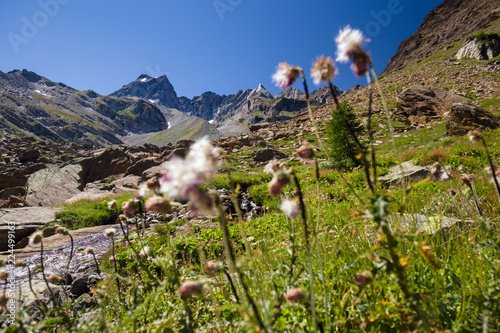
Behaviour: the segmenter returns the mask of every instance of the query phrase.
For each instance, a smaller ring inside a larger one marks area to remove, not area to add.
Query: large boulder
[[[288,157],[285,153],[280,150],[273,148],[264,148],[256,151],[252,154],[255,162],[266,162],[275,159],[279,160]]]
[[[161,164],[161,160],[159,160],[154,157],[150,157],[148,158],[140,159],[140,160],[126,170],[125,175],[132,175],[141,176],[144,171],[150,168]]]
[[[388,187],[398,185],[402,183],[403,179],[406,181],[418,181],[426,178],[430,176],[430,171],[428,167],[414,165],[413,161],[408,161],[399,165],[392,167],[389,171],[387,175],[379,177],[379,181],[383,187]]]
[[[449,93],[448,91],[431,86],[426,87],[424,86],[415,85],[404,90],[399,94],[396,105],[399,119],[408,125],[429,125],[431,122],[439,120],[445,113],[450,112],[451,108],[454,103],[468,102],[467,98]]]
[[[23,207],[25,208],[9,209],[0,209],[0,251],[6,251],[8,248],[8,236],[10,228],[14,227],[15,232],[14,234],[16,243],[30,235],[39,228],[44,226],[49,223],[55,221],[55,214],[59,209],[41,207]]]
[[[496,117],[488,111],[472,105],[460,103],[452,105],[451,113],[446,125],[448,136],[461,136],[466,134],[471,130],[477,129],[481,130],[490,129],[495,129],[500,127],[500,119]]]
[[[57,167],[51,167],[37,171],[28,178],[27,189],[26,204],[30,206],[34,206],[55,207],[60,205],[66,200],[81,192],[82,180],[80,175],[82,171],[82,166],[77,164],[75,165],[69,165],[61,168]]]
[[[21,186],[22,187],[26,185],[27,179],[27,178],[21,171],[17,170],[12,171],[7,169],[8,170],[3,170],[0,174],[0,190],[2,190],[8,188]]]
[[[122,150],[118,148],[109,148],[103,151],[97,152],[94,156],[81,159],[77,162],[82,168],[81,174],[82,186],[84,186],[89,183],[109,177],[109,176],[124,173],[133,164],[130,156]]]

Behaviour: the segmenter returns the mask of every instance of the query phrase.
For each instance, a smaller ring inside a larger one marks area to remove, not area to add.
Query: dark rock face
[[[310,99],[319,103],[320,104],[324,104],[333,101],[333,98],[331,94],[330,88],[328,86],[324,86],[314,91],[310,94]],[[340,96],[342,92],[340,88],[334,86],[335,95]]]
[[[140,160],[126,170],[125,175],[125,176],[129,175],[133,175],[140,176],[142,175],[144,171],[150,168],[161,164],[161,161],[158,161],[156,158],[153,157],[149,158],[145,158]]]
[[[400,45],[396,54],[392,57],[382,75],[384,76],[414,63],[419,60],[429,56],[449,44],[465,36],[473,33],[485,27],[500,16],[498,9],[499,4],[498,1],[484,0],[445,0],[442,4],[438,6],[425,17],[424,21],[417,31],[404,41]]]
[[[272,148],[265,148],[258,150],[253,153],[253,160],[256,162],[266,162],[275,159],[279,160],[288,157],[285,153],[280,150]]]
[[[97,284],[100,279],[100,277],[96,275],[84,275],[78,278],[77,278],[72,282],[70,292],[74,297],[78,297],[84,294],[85,294],[89,293],[91,288],[97,286]]]
[[[130,156],[122,150],[118,148],[109,148],[92,157],[82,159],[76,162],[82,166],[81,177],[83,185],[117,174],[125,173],[130,166],[132,166],[132,162]]]
[[[399,119],[408,125],[427,125],[434,121],[439,120],[445,113],[450,111],[453,104],[468,101],[467,98],[455,95],[441,89],[431,86],[427,87],[421,86],[413,86],[401,92],[397,99],[397,103],[396,105]]]
[[[495,129],[500,127],[500,119],[489,112],[473,105],[458,103],[452,106],[450,117],[446,125],[447,131],[446,135],[453,136],[459,136],[466,135],[471,130],[477,129],[481,130],[490,129]]]
[[[110,95],[110,96],[121,97],[137,97],[150,100],[158,100],[158,103],[167,107],[174,108],[181,110],[182,108],[174,88],[165,75],[155,78],[153,78],[147,75],[143,74],[136,80],[123,87]]]

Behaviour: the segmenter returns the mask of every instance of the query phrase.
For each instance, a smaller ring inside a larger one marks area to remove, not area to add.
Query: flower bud
[[[114,236],[116,232],[117,231],[113,228],[108,228],[103,231],[103,232],[106,237],[110,238],[114,237]]]
[[[224,267],[223,264],[219,263],[216,263],[212,261],[210,261],[205,264],[204,268],[207,273],[213,276],[214,275],[222,271]]]
[[[291,303],[297,303],[301,302],[306,299],[306,293],[304,289],[302,288],[293,288],[289,290],[288,290],[285,296],[286,300]]]
[[[57,227],[55,232],[58,234],[64,235],[65,236],[69,235],[69,233],[67,229],[63,227]]]
[[[42,242],[42,240],[43,236],[41,232],[36,232],[30,236],[29,243],[30,246],[36,245]]]
[[[362,273],[358,273],[356,274],[354,279],[357,285],[361,287],[363,287],[367,285],[371,280],[372,273],[370,272],[364,272]]]
[[[87,247],[84,251],[85,254],[94,254],[94,251],[92,247]]]
[[[136,210],[136,204],[133,203],[136,201],[132,200],[127,201],[123,202],[122,207],[124,215],[129,216],[134,214]]]
[[[483,138],[483,137],[479,130],[472,130],[468,132],[469,140],[474,143],[478,143],[482,142]]]
[[[199,281],[185,281],[180,287],[178,291],[181,297],[181,298],[186,299],[192,297],[192,296],[201,294],[203,290],[203,283]]]
[[[268,189],[272,197],[273,196],[277,196],[281,194],[282,192],[283,187],[289,183],[290,179],[288,175],[284,171],[280,171],[276,173],[271,181],[268,185]]]
[[[300,147],[296,152],[302,162],[304,162],[309,159],[310,159],[314,156],[314,152],[308,143],[306,143]]]
[[[49,283],[54,284],[59,284],[62,279],[58,274],[53,273],[49,275],[48,279]]]
[[[111,200],[113,201],[108,202],[108,206],[109,210],[115,210],[117,209],[117,205],[116,200]]]
[[[9,276],[8,271],[4,270],[0,270],[0,280],[7,281],[8,277]]]

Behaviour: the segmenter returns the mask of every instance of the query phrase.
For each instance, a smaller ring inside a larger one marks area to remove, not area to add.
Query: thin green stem
[[[485,149],[490,166],[493,178],[493,180],[497,194],[497,195],[500,201],[500,185],[499,185],[497,177],[495,168],[485,140],[483,136],[482,138],[482,142],[485,148]]]
[[[315,305],[314,280],[314,274],[312,260],[311,249],[309,239],[309,232],[307,222],[307,215],[300,183],[297,177],[292,170],[292,177],[297,188],[297,192],[299,199],[302,222],[303,222],[304,234],[306,251],[307,255],[309,274],[310,294],[311,314],[314,324],[314,332],[317,332],[318,328],[318,324]]]

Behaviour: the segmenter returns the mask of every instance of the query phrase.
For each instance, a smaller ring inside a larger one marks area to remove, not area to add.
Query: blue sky
[[[3,0],[0,4],[0,71],[26,68],[57,82],[62,82],[80,90],[92,89],[101,94],[109,94],[135,79],[143,73],[155,76],[166,74],[179,96],[193,97],[209,90],[221,94],[230,94],[242,89],[255,88],[260,82],[275,95],[280,91],[270,79],[278,63],[282,61],[301,66],[308,72],[313,61],[319,55],[335,56],[334,39],[340,28],[348,24],[364,31],[373,41],[366,46],[372,55],[377,71],[381,73],[401,42],[412,34],[423,21],[424,16],[444,0],[352,0],[348,1],[328,0],[150,0],[69,0],[11,1]],[[358,79],[350,72],[349,65],[339,65],[340,73],[334,83],[345,90],[358,83],[364,86],[365,78]],[[310,90],[316,89],[310,80]],[[294,87],[303,88],[295,83]]]

